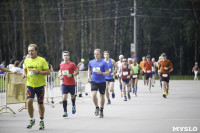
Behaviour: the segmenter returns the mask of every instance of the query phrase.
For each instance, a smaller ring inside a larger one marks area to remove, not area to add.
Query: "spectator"
[[[14,67],[11,68],[10,71],[20,73],[24,72],[23,71],[20,67],[20,62],[17,60],[16,62],[15,60]]]

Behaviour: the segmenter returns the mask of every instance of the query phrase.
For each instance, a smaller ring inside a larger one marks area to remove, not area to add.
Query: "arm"
[[[50,70],[48,69],[44,69],[43,71],[33,70],[31,71],[35,74],[48,75],[50,75]]]
[[[115,73],[111,74],[113,76],[117,73],[118,69],[118,67],[115,61],[112,59],[112,63],[114,67],[114,71],[113,72]]]
[[[26,78],[27,74],[27,69],[24,68],[24,71],[22,77],[23,79]]]
[[[6,72],[12,72],[10,70],[2,67],[0,67],[0,70]]]
[[[105,76],[109,76],[109,72],[110,74],[109,70],[108,70],[104,72],[99,71],[99,72],[96,73],[101,74]]]
[[[88,82],[91,82],[91,74],[92,72],[90,68],[88,68]]]

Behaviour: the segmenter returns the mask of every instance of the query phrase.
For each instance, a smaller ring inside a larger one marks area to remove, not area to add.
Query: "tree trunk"
[[[118,50],[117,49],[117,34],[118,20],[118,2],[116,2],[115,5],[115,15],[114,28],[114,51]],[[115,58],[117,56],[117,52],[115,52]]]
[[[43,23],[44,35],[45,43],[47,50],[48,51],[49,51],[48,41],[47,37],[46,24],[46,20],[44,8],[44,0],[41,2],[43,2],[42,5],[42,9]],[[49,52],[47,52],[47,53],[48,53]]]
[[[84,21],[83,8],[83,1],[81,4],[81,13],[82,11],[81,18],[81,58],[83,58],[84,50]],[[84,0],[80,0],[82,1]]]
[[[24,12],[24,0],[22,0],[21,9],[22,7],[22,26],[23,40],[23,55],[26,55],[27,52],[25,51],[27,51],[25,41],[25,21],[24,23],[25,19],[24,15],[25,17]]]
[[[60,31],[60,37],[59,41],[61,45],[61,50],[62,52],[64,48],[64,44],[63,39],[64,41],[63,36],[64,32],[63,34],[64,30],[64,29],[63,14],[64,16],[63,12],[64,13],[63,9],[64,11],[63,7],[64,9],[63,3],[58,2],[57,4],[58,6],[58,13],[59,17]]]

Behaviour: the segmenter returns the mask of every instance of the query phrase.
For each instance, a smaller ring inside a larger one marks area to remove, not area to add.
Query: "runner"
[[[123,63],[122,61],[124,57],[125,56],[121,55],[119,57],[119,61],[117,62],[116,63],[118,67],[118,70],[120,69]],[[121,73],[117,73],[117,76],[119,81],[121,93],[121,97],[123,97],[122,88],[121,75]],[[118,72],[119,72],[120,71],[118,71]]]
[[[60,64],[60,69],[61,73],[60,80],[62,80],[62,92],[63,102],[63,106],[64,112],[63,117],[68,117],[67,109],[67,105],[68,93],[72,94],[71,95],[72,107],[72,114],[74,114],[76,113],[75,98],[75,81],[74,76],[78,75],[79,73],[79,72],[76,65],[74,64],[76,63],[71,62],[70,59],[70,53],[67,51],[63,51],[62,53],[63,63]]]
[[[28,47],[28,52],[30,56],[30,58],[27,58],[24,62],[24,69],[23,78],[26,78],[27,76],[27,84],[26,82],[27,88],[27,94],[26,92],[27,98],[27,107],[30,118],[29,122],[27,126],[28,129],[32,128],[32,127],[35,123],[34,115],[33,114],[34,110],[33,105],[33,101],[36,93],[37,97],[37,99],[39,111],[40,119],[39,130],[43,130],[45,128],[43,118],[44,120],[44,113],[45,109],[43,104],[44,98],[44,86],[46,85],[45,76],[50,74],[50,72],[48,68],[48,65],[45,59],[39,56],[38,55],[38,48],[36,44],[30,44]]]
[[[152,64],[153,62],[152,71],[152,80],[151,84],[152,82],[152,86],[153,88],[155,84],[156,74],[157,66],[157,62],[155,62],[155,58],[152,58]]]
[[[140,69],[141,67],[142,69],[144,65],[144,63],[146,60],[145,55],[144,57],[143,55],[142,60],[140,63]],[[141,70],[143,71],[141,71],[144,83],[145,86],[146,84],[144,74],[144,73],[143,69]]]
[[[109,89],[111,93],[112,91],[112,98],[115,98],[114,87],[115,78],[114,80],[115,76],[115,74],[117,70],[117,66],[114,60],[108,57],[110,57],[110,56],[108,51],[104,51],[104,58],[106,59],[104,59],[107,63],[109,68],[109,72],[110,72],[109,76],[105,76],[106,82],[106,96],[108,100],[108,103],[106,104],[111,104],[110,96],[109,91]]]
[[[121,75],[122,80],[122,84],[124,99],[124,101],[127,101],[126,90],[126,86],[127,88],[127,92],[128,92],[127,96],[128,94],[128,99],[131,99],[130,93],[131,83],[131,78],[133,70],[131,66],[129,66],[126,58],[123,59],[123,64],[121,68],[119,69],[119,73],[122,73],[122,77]]]
[[[168,94],[169,82],[170,76],[170,72],[174,71],[173,70],[173,66],[170,60],[168,60],[165,53],[162,54],[162,59],[164,60],[160,61],[158,69],[159,74],[160,74],[162,86],[163,92],[164,90],[163,97],[166,98]]]
[[[151,60],[150,62],[150,55],[147,55],[146,57],[147,61],[144,62],[143,70],[145,74],[146,85],[149,86],[149,92],[151,92],[151,84],[152,72],[152,68],[153,64]]]
[[[95,103],[96,108],[95,112],[95,116],[98,116],[100,111],[100,118],[103,118],[104,116],[103,112],[105,100],[105,95],[106,83],[105,76],[109,76],[109,69],[107,63],[102,59],[101,58],[101,50],[99,49],[95,49],[94,51],[94,55],[95,59],[91,60],[88,65],[88,82],[91,82],[91,88],[93,100],[94,105]],[[97,91],[101,92],[100,93],[100,110],[98,104]],[[91,77],[92,74],[92,79]]]
[[[195,62],[195,66],[193,67],[192,72],[194,72],[194,80],[198,80],[198,73],[199,71],[198,62]]]
[[[137,59],[135,58],[133,58],[133,64],[131,66],[133,70],[133,74],[131,80],[132,84],[133,92],[137,98],[137,86],[139,74],[140,67],[138,63],[137,64]]]

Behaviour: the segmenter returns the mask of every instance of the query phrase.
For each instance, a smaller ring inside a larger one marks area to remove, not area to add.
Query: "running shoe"
[[[130,101],[131,97],[129,91],[128,94],[128,98]]]
[[[154,87],[154,85],[151,86]]]
[[[111,103],[110,99],[109,99],[107,104],[111,104]]]
[[[165,93],[164,95],[163,93],[163,97],[166,98],[167,98]]]
[[[72,114],[75,114],[76,112],[76,107],[74,107],[76,106],[72,107]]]
[[[97,116],[99,115],[99,108],[96,108],[95,113],[94,112],[95,116]]]
[[[64,112],[63,117],[68,117],[68,116],[67,112]]]
[[[127,97],[125,95],[124,100],[125,101],[127,101]]]
[[[112,96],[113,100],[115,97],[115,93],[113,91]]]
[[[103,118],[104,117],[103,112],[103,110],[100,110],[100,118]]]
[[[40,121],[39,125],[39,127],[40,125],[39,130],[44,130],[45,126],[44,128],[44,121]]]
[[[33,120],[29,120],[27,127],[28,129],[32,128],[33,125],[34,127],[35,123],[35,119]]]

